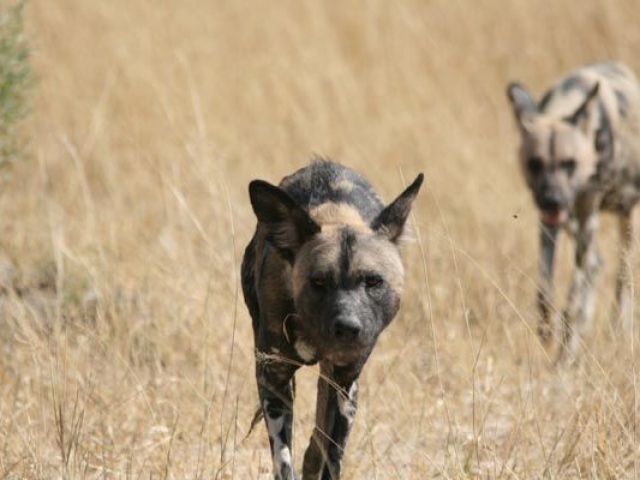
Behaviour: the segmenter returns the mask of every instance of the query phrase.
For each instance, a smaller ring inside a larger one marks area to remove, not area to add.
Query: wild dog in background
[[[249,186],[250,200],[258,222],[256,231],[245,252],[242,265],[242,283],[245,300],[252,318],[256,351],[256,374],[260,401],[269,437],[276,479],[294,480],[292,460],[293,381],[296,370],[302,365],[320,364],[317,399],[316,423],[303,463],[303,479],[339,479],[343,454],[356,411],[359,375],[380,334],[397,313],[402,292],[404,271],[400,256],[399,245],[410,209],[423,181],[422,173],[397,199],[385,207],[367,180],[354,171],[338,164],[319,159],[282,180],[278,187],[261,180],[252,181]]]
[[[630,261],[633,234],[631,212],[640,197],[640,87],[634,74],[624,65],[616,63],[598,63],[575,70],[560,81],[537,103],[527,89],[519,83],[511,83],[507,90],[521,134],[520,160],[524,176],[541,214],[538,302],[541,318],[538,334],[547,342],[551,335],[550,318],[553,308],[553,274],[555,246],[559,230],[564,227],[574,236],[576,244],[574,273],[563,318],[563,334],[558,359],[561,363],[574,361],[581,335],[590,325],[595,305],[594,281],[602,262],[594,240],[600,210],[609,211],[618,215],[621,244],[616,289],[618,319],[628,328],[633,321],[632,276]]]

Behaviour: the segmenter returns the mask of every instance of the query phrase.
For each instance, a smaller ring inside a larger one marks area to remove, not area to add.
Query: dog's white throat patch
[[[301,339],[297,339],[294,344],[294,348],[301,359],[307,362],[310,362],[316,359],[316,350],[303,340]]]

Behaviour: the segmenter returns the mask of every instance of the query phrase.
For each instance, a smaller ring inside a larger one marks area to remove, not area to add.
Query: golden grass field
[[[586,335],[578,367],[557,369],[552,366],[553,351],[542,347],[536,337],[537,214],[516,165],[517,134],[504,90],[508,80],[522,79],[538,94],[569,69],[594,60],[618,58],[640,73],[640,11],[635,1],[452,1],[356,2],[254,1],[30,0],[26,12],[37,80],[31,117],[23,126],[31,140],[27,156],[0,174],[0,479],[270,478],[271,462],[264,425],[246,437],[257,404],[250,321],[239,287],[239,262],[255,225],[246,186],[254,177],[276,182],[317,154],[334,158],[366,174],[388,201],[422,170],[427,178],[411,218],[417,241],[403,249],[408,272],[402,312],[382,337],[363,374],[359,409],[347,452],[344,479],[504,478],[640,478],[640,405],[638,327],[630,340],[610,319],[617,252],[617,223],[605,217],[599,239],[606,260],[594,328]],[[316,369],[299,372],[294,459],[299,470],[314,418]],[[558,308],[562,308],[571,269],[572,248],[564,239],[558,263]],[[635,278],[640,281],[640,242],[636,241]]]

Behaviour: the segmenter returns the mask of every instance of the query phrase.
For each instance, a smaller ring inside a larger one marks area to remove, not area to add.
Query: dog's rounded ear
[[[262,180],[255,180],[250,182],[249,187],[249,194],[252,207],[258,221],[266,224],[284,221],[289,213],[296,205],[292,198],[284,191],[278,187]]]
[[[267,239],[287,258],[292,260],[301,245],[313,235],[320,231],[320,226],[309,216],[308,212],[299,206],[284,190],[265,181],[255,180],[249,183],[249,194],[253,210],[259,222],[267,232]]]
[[[383,209],[374,220],[371,226],[374,231],[381,233],[388,237],[390,241],[397,243],[401,240],[405,227],[406,221],[410,213],[412,204],[416,197],[420,189],[424,179],[424,175],[420,173],[409,187],[398,197],[393,202]]]
[[[507,87],[507,95],[511,103],[516,120],[521,129],[526,131],[527,130],[532,118],[538,113],[538,109],[535,100],[527,88],[522,84],[518,82],[511,82]]]

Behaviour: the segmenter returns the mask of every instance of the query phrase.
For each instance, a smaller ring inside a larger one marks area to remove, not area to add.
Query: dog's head
[[[267,240],[291,265],[291,290],[297,314],[293,320],[306,354],[331,360],[338,364],[345,364],[368,355],[381,331],[388,325],[398,311],[403,285],[404,272],[398,245],[403,235],[410,209],[424,178],[420,174],[413,183],[397,198],[380,212],[372,222],[365,222],[356,209],[345,203],[324,203],[308,211],[299,205],[283,190],[264,181],[252,181],[249,188],[252,206],[258,220],[258,228],[263,229]],[[288,279],[279,279],[283,284]]]
[[[585,98],[583,93],[577,106],[569,115],[562,117],[548,114],[540,110],[528,90],[520,84],[513,83],[508,86],[507,91],[521,135],[520,160],[523,173],[541,214],[542,222],[548,226],[560,226],[568,220],[573,210],[577,194],[587,186],[588,181],[597,171],[598,162],[612,147],[611,130],[601,128],[598,98],[599,85],[597,83],[590,89]],[[574,92],[565,99],[575,105],[575,95],[580,92]]]

